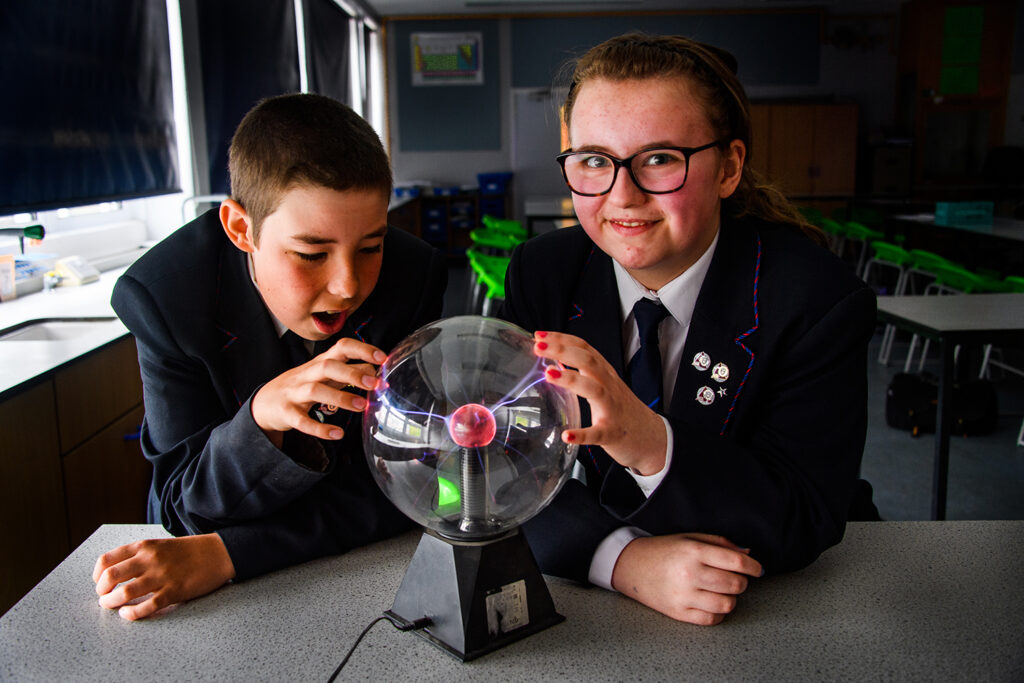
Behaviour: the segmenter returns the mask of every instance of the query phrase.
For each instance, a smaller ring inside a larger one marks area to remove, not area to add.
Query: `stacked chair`
[[[467,294],[466,310],[471,314],[492,315],[504,299],[504,280],[512,250],[527,238],[526,230],[519,221],[507,219],[498,219],[485,214],[482,219],[483,227],[471,231],[470,235],[473,245],[466,252],[470,269],[470,281]]]

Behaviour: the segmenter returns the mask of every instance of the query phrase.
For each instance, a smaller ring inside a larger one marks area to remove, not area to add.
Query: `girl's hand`
[[[99,557],[94,568],[93,575],[100,606],[110,609],[117,609],[120,616],[129,620],[142,619],[166,607],[210,593],[236,576],[233,564],[223,542],[217,533],[197,536],[145,540],[121,546]]]
[[[612,585],[618,591],[674,619],[700,625],[717,625],[736,607],[738,596],[748,588],[749,578],[762,576],[762,566],[749,555],[749,550],[740,548],[724,537],[705,534],[689,533],[639,538],[631,541],[619,556],[613,572]]]
[[[386,354],[377,347],[346,337],[320,355],[303,364],[283,373],[263,386],[253,398],[251,405],[252,414],[256,423],[279,449],[282,445],[284,432],[294,429],[325,440],[340,440],[344,435],[343,430],[334,425],[319,422],[307,415],[312,406],[322,404],[356,412],[362,411],[366,404],[365,398],[341,389],[349,385],[363,389],[371,389],[376,383],[374,366],[386,360]],[[362,360],[366,363],[350,364],[350,360]]]
[[[667,447],[666,430],[662,418],[638,399],[602,355],[581,338],[561,333],[540,331],[535,333],[535,353],[539,356],[557,361],[561,367],[548,367],[546,378],[551,383],[564,388],[587,400],[590,407],[592,425],[586,428],[562,431],[562,439],[568,443],[600,446],[618,463],[646,476],[655,474],[663,469]]]

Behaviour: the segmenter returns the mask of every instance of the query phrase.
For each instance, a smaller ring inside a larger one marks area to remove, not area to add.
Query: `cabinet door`
[[[139,406],[64,456],[64,485],[66,493],[68,529],[72,548],[76,547],[101,525],[107,523],[146,523],[146,504],[151,476],[151,466],[142,454],[137,435],[144,410]]]
[[[815,111],[813,106],[798,104],[772,104],[770,117],[771,125],[768,166],[770,177],[787,196],[807,196],[813,194],[814,187],[812,183],[811,172],[813,153],[813,135],[815,119]]]
[[[0,453],[0,569],[0,614],[8,609],[60,562],[68,554],[68,540],[66,526],[52,382],[47,381],[0,403],[0,432],[3,436]]]
[[[764,175],[770,174],[769,161],[771,143],[771,117],[772,105],[762,104],[751,104],[750,109],[752,147],[748,152],[747,165]]]
[[[61,452],[66,453],[131,409],[142,402],[142,386],[134,339],[129,336],[109,345],[57,372],[54,381],[57,403]]]
[[[858,111],[855,105],[836,104],[838,105],[815,105],[814,110],[813,137],[813,152],[810,171],[812,190],[812,194],[819,196],[852,196],[855,191],[857,124]]]

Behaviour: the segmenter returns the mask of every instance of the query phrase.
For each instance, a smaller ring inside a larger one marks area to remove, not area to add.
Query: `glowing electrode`
[[[454,442],[460,446],[469,448],[486,446],[494,439],[496,432],[496,423],[493,414],[485,406],[473,403],[463,405],[454,411],[448,421],[448,430]]]

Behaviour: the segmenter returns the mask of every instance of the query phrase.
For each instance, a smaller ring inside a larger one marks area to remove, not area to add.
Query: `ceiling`
[[[895,12],[903,0],[724,0],[720,1],[710,0],[358,0],[363,4],[370,7],[379,17],[384,18],[412,15],[423,16],[485,14],[509,15],[562,12],[588,13],[611,12],[649,12],[671,10],[695,10],[718,11],[729,9],[767,10],[814,7],[827,9],[833,14]]]

